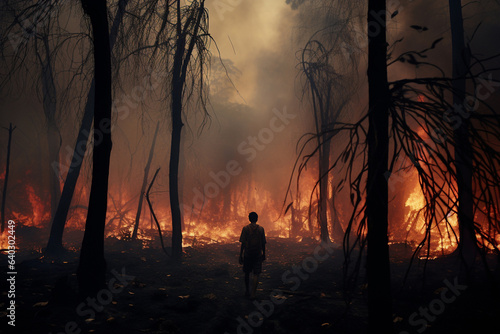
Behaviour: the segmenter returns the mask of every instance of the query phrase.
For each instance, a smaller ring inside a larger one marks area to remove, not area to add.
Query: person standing
[[[266,241],[264,228],[257,224],[258,218],[258,214],[255,212],[251,212],[248,217],[250,222],[251,223],[243,227],[240,238],[241,246],[239,259],[239,263],[243,265],[243,270],[245,274],[245,296],[255,300],[256,291],[258,284],[259,275],[262,271],[262,263],[266,258],[266,252],[265,247]],[[250,287],[250,273],[252,273],[252,283]]]

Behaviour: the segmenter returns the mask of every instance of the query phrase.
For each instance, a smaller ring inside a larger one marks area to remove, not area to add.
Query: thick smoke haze
[[[210,16],[211,51],[212,56],[207,77],[209,86],[208,118],[204,118],[200,105],[190,104],[185,111],[181,164],[183,217],[224,227],[227,213],[238,226],[245,223],[245,212],[254,210],[262,214],[261,223],[267,228],[279,231],[284,228],[288,217],[277,225],[272,222],[280,215],[287,186],[297,154],[297,144],[302,135],[315,130],[311,108],[300,71],[300,53],[311,36],[336,50],[334,63],[342,78],[343,90],[352,94],[340,117],[344,121],[354,121],[367,110],[366,62],[367,58],[365,4],[360,1],[341,1],[330,4],[317,1],[214,0],[206,2]],[[161,169],[151,195],[164,228],[170,229],[168,202],[168,166],[170,146],[169,104],[157,99],[163,86],[147,87],[162,77],[161,69],[153,68],[153,74],[141,70],[133,74],[130,68],[124,67],[116,77],[121,81],[114,91],[114,110],[113,149],[111,159],[109,212],[110,228],[120,226],[120,215],[134,216],[144,171],[157,121],[160,127],[149,179],[157,168]],[[24,199],[26,195],[25,185],[29,184],[48,210],[50,165],[44,115],[38,86],[39,70],[34,59],[23,75],[13,78],[9,90],[2,91],[0,125],[6,127],[11,122],[17,126],[13,136],[8,210],[30,216],[30,207]],[[428,61],[438,65],[449,75],[451,71],[450,34],[447,1],[403,0],[388,2],[389,13],[399,12],[388,22],[388,40],[390,44],[403,38],[393,51],[392,58],[405,51],[426,49],[435,39],[444,38],[430,53]],[[500,51],[496,38],[499,27],[497,19],[500,7],[494,0],[468,4],[464,9],[466,37],[474,36],[471,45],[473,53],[486,57]],[[58,106],[61,145],[60,156],[62,171],[60,178],[62,186],[83,111],[84,100],[75,97],[89,85],[89,65],[82,72],[64,104]],[[72,206],[70,226],[82,228],[90,181],[90,156],[88,151]],[[435,75],[437,72],[404,63],[396,63],[389,68],[389,80],[418,75]],[[404,203],[411,189],[398,188],[402,198],[393,202],[395,220],[401,220],[404,214]],[[339,195],[337,204],[344,221],[350,208],[347,192]],[[66,53],[83,57],[88,47],[88,41],[82,41]],[[0,166],[5,166],[7,132],[3,130],[0,148]],[[69,79],[67,73],[59,75],[58,91],[62,91]],[[87,23],[74,18],[70,25],[72,29],[85,28]],[[333,155],[345,142],[345,137],[335,138]],[[317,172],[314,159],[307,171],[316,177]],[[65,59],[57,67],[66,70],[71,67]],[[40,222],[44,227],[49,225],[46,214]],[[426,27],[425,31],[414,30],[411,25]],[[149,225],[149,212],[143,216]]]

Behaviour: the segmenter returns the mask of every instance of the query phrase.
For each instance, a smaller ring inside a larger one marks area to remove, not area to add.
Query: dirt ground
[[[59,258],[47,258],[36,252],[22,252],[17,255],[16,302],[16,333],[278,333],[367,333],[366,285],[362,263],[358,282],[349,297],[344,293],[343,252],[339,247],[328,253],[313,240],[302,242],[268,238],[268,258],[263,267],[256,302],[244,297],[243,273],[238,262],[239,244],[214,244],[186,248],[182,263],[173,263],[161,250],[133,248],[128,242],[116,242],[107,247],[108,289],[102,292],[100,301],[78,301],[76,291],[76,269],[78,262],[78,253],[70,252]],[[403,279],[408,267],[409,253],[407,249],[395,246],[391,250],[391,268],[393,280],[394,318],[395,333],[500,333],[500,311],[499,294],[479,267],[472,283],[465,285],[458,274],[456,257],[438,258],[427,262],[425,280],[423,275],[424,261],[416,259],[403,286]],[[10,331],[12,327],[7,325],[7,289],[3,278],[0,321],[2,332]],[[2,253],[0,270],[7,273],[6,258]]]

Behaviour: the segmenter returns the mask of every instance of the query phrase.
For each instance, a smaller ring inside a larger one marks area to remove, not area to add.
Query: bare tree
[[[106,0],[82,0],[82,6],[91,23],[93,42],[95,89],[94,122],[94,142],[92,179],[89,206],[77,273],[80,295],[85,296],[94,295],[105,285],[106,262],[104,258],[104,234],[107,206],[108,184],[111,148],[112,144],[111,139],[111,55]]]
[[[95,80],[93,77],[87,96],[84,113],[74,147],[70,165],[67,173],[62,192],[55,214],[52,221],[51,229],[48,243],[45,251],[56,254],[64,250],[62,242],[64,230],[70,206],[78,179],[87,147],[88,138],[92,123],[94,113],[95,91]],[[110,33],[110,46],[112,50],[115,45],[119,29],[122,23],[126,7],[130,0],[119,0],[117,7],[116,14],[114,18]]]
[[[302,52],[301,65],[309,87],[315,127],[315,131],[317,136],[319,174],[319,193],[318,220],[320,223],[320,236],[322,241],[330,241],[327,211],[329,198],[333,204],[335,193],[330,199],[328,187],[330,182],[329,173],[331,149],[331,139],[335,134],[327,130],[334,127],[349,100],[349,97],[343,84],[346,79],[346,77],[337,72],[331,62],[330,56],[333,54],[332,50],[327,50],[319,40],[310,40]],[[339,222],[332,221],[333,231],[335,232],[334,239],[340,240],[343,236],[343,232]]]
[[[479,248],[486,268],[485,254],[491,249],[499,252],[495,240],[499,234],[498,213],[500,188],[499,162],[500,156],[496,140],[490,138],[500,138],[500,115],[486,101],[475,94],[476,88],[486,81],[482,76],[498,69],[485,67],[486,62],[496,59],[498,55],[482,58],[472,57],[473,62],[464,62],[460,76],[447,77],[439,67],[427,61],[429,53],[437,46],[441,39],[435,40],[430,47],[420,51],[407,51],[387,63],[386,59],[391,59],[392,50],[401,40],[396,41],[388,55],[385,33],[386,12],[385,1],[369,1],[368,18],[371,31],[368,35],[369,45],[368,69],[369,89],[369,112],[354,123],[338,123],[326,131],[331,134],[348,133],[347,147],[331,162],[330,169],[346,167],[344,178],[339,181],[338,187],[346,180],[350,186],[353,208],[344,240],[346,284],[348,290],[359,275],[363,250],[367,248],[367,263],[369,322],[370,331],[391,332],[390,267],[388,253],[388,197],[387,179],[397,171],[395,162],[403,157],[412,162],[406,168],[417,170],[421,190],[425,199],[425,206],[422,210],[425,220],[425,233],[417,247],[410,262],[424,249],[426,258],[431,255],[431,242],[453,238],[460,244],[457,233],[448,217],[457,211],[460,178],[464,178],[456,164],[456,157],[464,147],[456,148],[466,138],[470,142],[469,167],[471,183],[461,190],[473,190],[469,193],[473,206],[473,213],[482,216],[483,224],[470,223],[468,233],[480,236],[480,240],[473,240],[472,248]],[[402,79],[392,82],[387,82],[387,67],[399,62],[406,63],[410,66],[429,67],[437,72],[437,76]],[[456,132],[464,117],[468,119],[468,132],[460,137]],[[304,167],[319,148],[316,144],[312,153],[308,154],[298,168]],[[458,85],[465,79],[475,88],[473,93],[467,93],[464,85]],[[448,102],[451,95],[460,97],[458,108]],[[312,135],[302,145],[302,152],[308,144],[316,140],[316,136]],[[475,112],[464,114],[464,108],[470,108],[473,104]],[[468,57],[462,46],[460,57]],[[353,268],[351,256],[358,254]],[[490,78],[489,85],[497,82]],[[349,237],[353,234],[357,235],[354,240]]]
[[[447,77],[439,67],[427,61],[428,55],[442,39],[437,39],[425,50],[405,52],[389,62],[388,66],[401,62],[414,66],[427,66],[437,71],[437,76],[402,79],[389,83],[387,109],[388,124],[387,141],[377,137],[378,142],[389,143],[388,133],[394,134],[390,138],[391,149],[385,174],[386,180],[399,171],[395,166],[397,159],[406,158],[412,163],[402,168],[413,168],[418,174],[420,187],[425,199],[425,206],[422,210],[425,221],[425,232],[417,247],[410,262],[425,248],[424,258],[431,256],[431,242],[436,239],[441,241],[452,238],[459,243],[458,234],[451,223],[449,216],[456,211],[458,194],[454,155],[456,123],[449,120],[446,113],[453,107],[448,101],[448,96],[457,93],[454,83],[456,79]],[[353,209],[344,241],[346,282],[353,283],[359,274],[362,252],[355,249],[362,250],[367,246],[368,289],[370,289],[370,275],[376,275],[377,284],[385,286],[386,293],[390,293],[389,261],[381,240],[387,241],[387,225],[375,221],[372,225],[368,223],[370,215],[376,213],[384,218],[386,214],[385,208],[387,183],[384,187],[381,180],[374,192],[379,195],[379,207],[369,210],[369,190],[375,180],[369,163],[375,156],[380,160],[386,150],[376,155],[370,151],[374,134],[365,129],[365,122],[374,113],[370,107],[370,112],[353,124],[338,124],[338,128],[328,130],[334,132],[348,132],[349,140],[343,152],[333,161],[331,168],[347,166],[345,179],[350,184]],[[481,255],[485,268],[489,268],[485,255],[491,249],[500,254],[495,241],[500,231],[498,210],[500,189],[500,153],[496,142],[491,142],[491,138],[500,138],[500,115],[484,100],[475,95],[465,92],[466,99],[474,103],[476,112],[470,114],[471,134],[473,173],[473,200],[475,211],[483,216],[484,224],[474,224],[474,233],[482,237],[476,244],[481,250]],[[496,55],[484,59],[474,58],[466,72],[466,79],[475,87],[484,80],[481,76],[499,69],[485,67],[486,61],[500,57]],[[380,300],[369,308],[370,326],[389,326],[390,310],[387,305],[383,311]],[[370,235],[370,228],[378,234],[376,241],[383,253],[379,253],[379,258],[370,260],[370,254],[374,255]],[[385,312],[385,325],[379,318],[371,319],[373,313]],[[367,137],[368,157],[364,152],[363,140]],[[355,167],[356,157],[362,158],[361,167]],[[351,258],[352,254],[358,254],[353,269]],[[349,235],[354,233],[357,237],[352,245]],[[370,261],[386,262],[374,266]],[[386,229],[382,232],[376,227],[381,225]],[[366,179],[366,189],[361,185]],[[369,298],[373,298],[373,293],[369,291]],[[379,307],[374,311],[371,307]]]
[[[73,104],[67,104],[70,100],[74,101],[74,91],[73,86],[77,86],[78,79],[84,70],[87,56],[83,55],[80,64],[78,59],[66,59],[59,55],[71,43],[87,37],[84,33],[67,32],[66,27],[59,26],[59,16],[61,12],[67,13],[68,8],[61,7],[62,3],[58,1],[13,1],[2,4],[2,11],[8,13],[7,17],[12,18],[3,32],[2,41],[5,45],[9,40],[14,50],[12,55],[3,53],[4,58],[12,64],[9,77],[14,75],[25,66],[29,70],[32,66],[29,60],[32,52],[35,56],[36,65],[40,70],[40,83],[43,108],[47,123],[47,129],[50,169],[51,209],[51,230],[46,251],[55,254],[63,251],[62,240],[65,225],[69,209],[86,151],[88,139],[94,114],[94,95],[95,83],[93,79],[86,97],[84,113],[69,167],[59,161],[59,152],[61,144],[59,125],[61,114],[71,110]],[[57,93],[58,80],[57,74],[64,71],[56,68],[56,64],[65,62],[76,63],[78,67],[73,69],[75,74],[66,88]],[[111,44],[115,43],[118,32],[128,0],[120,0],[117,5],[117,10],[111,30]],[[68,171],[61,195],[60,180],[64,171]],[[77,93],[83,98],[83,90]]]
[[[168,101],[169,113],[172,129],[169,168],[169,196],[172,221],[172,258],[180,258],[182,254],[182,219],[180,207],[179,178],[179,165],[182,131],[184,125],[186,106],[189,101],[198,101],[203,113],[207,115],[205,104],[205,67],[208,63],[208,55],[207,42],[210,37],[208,33],[208,14],[203,1],[193,1],[183,6],[179,0],[165,2],[153,1],[139,4],[132,10],[141,14],[137,20],[141,27],[132,33],[136,42],[132,47],[131,55],[141,55],[156,67],[165,67],[165,94],[164,98]]]
[[[40,64],[41,72],[43,109],[46,118],[47,136],[48,140],[49,158],[50,163],[59,161],[59,153],[61,145],[61,137],[58,123],[57,106],[57,94],[54,76],[54,64],[55,58],[51,54],[51,47],[49,43],[49,35],[50,23],[43,28],[44,32],[38,35],[35,39],[35,50],[37,58]],[[58,174],[54,173],[49,173],[50,177],[51,211],[51,218],[54,217],[59,199],[61,194],[60,185]],[[46,20],[51,21],[50,16]]]
[[[469,139],[470,133],[470,121],[465,117],[454,132],[454,139],[455,165],[457,176],[459,238],[460,236],[459,251],[466,267],[466,271],[469,272],[473,265],[476,255],[476,251],[477,239],[474,231],[473,194],[473,179],[472,146]],[[453,101],[454,109],[463,106],[465,102],[466,82],[466,75],[470,62],[469,50],[466,48],[465,43],[461,0],[449,0],[450,21],[452,36],[453,90],[454,88]],[[453,112],[457,115],[457,110]]]
[[[387,75],[386,5],[385,0],[368,0],[368,24],[369,30],[375,26],[377,33],[368,33],[368,71],[369,103],[367,143],[368,150],[366,190],[367,252],[368,311],[369,332],[379,332],[388,333],[392,332],[392,308],[391,283],[388,238],[388,186],[385,174],[388,169],[389,149],[389,91]]]
[[[16,127],[14,126],[13,128],[12,123],[9,124],[8,133],[7,156],[6,160],[6,164],[3,188],[2,194],[1,211],[1,233],[3,233],[5,228],[5,208],[7,193],[7,188],[9,176],[10,164],[10,158],[12,138],[13,131],[14,131]]]
[[[181,137],[181,133],[183,125],[182,119],[183,101],[188,69],[195,46],[200,46],[199,39],[200,35],[204,33],[204,29],[207,14],[204,5],[204,0],[199,2],[195,1],[191,4],[192,7],[187,9],[187,15],[183,24],[182,20],[180,0],[178,0],[176,10],[177,14],[176,33],[176,41],[174,52],[172,70],[171,93],[172,91],[171,104],[172,136],[171,143],[169,170],[170,205],[172,217],[172,253],[174,257],[180,257],[182,254],[182,240],[181,217],[178,187],[178,172]]]
[[[300,20],[305,22],[302,34],[308,34],[312,28],[313,32],[300,52],[300,67],[301,73],[304,78],[303,93],[310,103],[314,122],[314,133],[317,143],[315,153],[318,158],[318,180],[311,193],[310,202],[315,195],[317,199],[317,219],[320,230],[320,238],[324,241],[330,241],[330,226],[335,241],[339,241],[344,237],[344,232],[335,214],[335,188],[329,186],[333,181],[330,173],[331,141],[335,134],[327,130],[334,128],[337,122],[345,118],[353,94],[357,88],[357,58],[350,55],[345,51],[346,45],[353,45],[356,37],[355,27],[359,13],[355,3],[342,1],[334,3],[323,2],[289,1],[293,9],[301,8]],[[291,203],[293,209],[291,221],[295,221],[295,209]],[[304,168],[298,168],[298,180]],[[309,208],[309,217],[311,217],[312,204]],[[331,211],[330,218],[327,211]]]
[[[50,170],[53,164],[59,165],[59,153],[62,141],[60,129],[61,116],[64,112],[64,105],[62,97],[68,89],[63,89],[59,93],[57,87],[57,73],[63,71],[63,65],[58,68],[57,63],[63,63],[64,59],[61,49],[81,37],[77,34],[70,35],[65,32],[65,27],[60,26],[58,18],[62,9],[58,2],[44,1],[7,1],[1,4],[0,10],[4,15],[5,27],[2,31],[0,39],[4,47],[2,51],[2,61],[7,69],[7,74],[1,82],[2,89],[11,83],[16,76],[26,79],[34,72],[39,72],[38,80],[25,80],[29,82],[33,82],[43,107],[48,148],[48,158]],[[51,219],[53,219],[61,195],[59,174],[50,172],[49,177],[50,200],[51,206]]]

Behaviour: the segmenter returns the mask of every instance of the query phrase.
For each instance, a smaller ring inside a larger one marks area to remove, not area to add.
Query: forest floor
[[[227,244],[214,244],[186,248],[182,263],[174,263],[159,249],[135,249],[125,242],[116,242],[106,251],[109,287],[96,301],[79,301],[76,294],[77,282],[75,273],[78,263],[78,252],[68,252],[60,258],[49,258],[35,252],[22,252],[17,254],[16,301],[16,333],[277,333],[367,333],[366,287],[363,269],[348,302],[344,293],[343,253],[341,248],[328,248],[331,253],[325,260],[326,250],[313,240],[302,242],[268,238],[268,259],[264,263],[256,301],[244,297],[244,276],[238,261],[239,243]],[[393,246],[391,250],[391,268],[394,306],[395,333],[500,333],[500,310],[499,295],[479,269],[472,284],[465,285],[457,273],[457,258],[448,256],[428,261],[423,277],[424,260],[415,260],[404,285],[402,280],[406,274],[411,253],[404,247]],[[7,291],[3,278],[0,320],[1,332],[12,327],[7,325]],[[1,254],[0,271],[7,272],[7,256]]]

